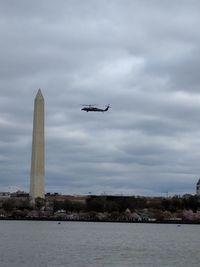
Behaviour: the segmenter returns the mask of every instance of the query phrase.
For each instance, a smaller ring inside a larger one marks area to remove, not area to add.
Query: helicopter
[[[94,105],[82,105],[84,106],[81,110],[88,112],[104,112],[108,111],[108,110],[110,107],[110,105],[107,105],[105,109],[98,108]]]

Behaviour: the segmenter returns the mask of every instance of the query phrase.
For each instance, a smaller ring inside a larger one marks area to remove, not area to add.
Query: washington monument
[[[41,90],[39,89],[35,98],[34,107],[33,129],[32,142],[32,153],[31,164],[30,185],[30,197],[33,202],[34,202],[37,197],[43,198],[44,199],[45,198],[44,185],[44,172],[45,174],[44,167],[45,163],[44,162],[44,99]]]

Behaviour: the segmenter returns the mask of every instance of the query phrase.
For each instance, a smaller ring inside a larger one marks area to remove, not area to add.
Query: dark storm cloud
[[[199,52],[200,38],[198,31],[200,20],[198,12],[200,5],[198,1],[173,1],[173,5],[165,1],[129,1],[91,1],[44,1],[34,2],[21,0],[17,2],[9,1],[0,1],[0,33],[1,37],[0,52],[1,59],[0,74],[0,188],[4,190],[20,188],[28,190],[29,184],[33,111],[33,102],[38,88],[41,88],[45,98],[46,122],[46,191],[56,191],[66,193],[102,193],[159,195],[167,191],[174,193],[194,192],[194,187],[200,171],[199,164],[199,143],[200,131],[199,124],[200,102],[198,69],[200,64]],[[111,103],[112,109],[105,114],[87,113],[80,112],[81,104],[99,104],[99,108]]]

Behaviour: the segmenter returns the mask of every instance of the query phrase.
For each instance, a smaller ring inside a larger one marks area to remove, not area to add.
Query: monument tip
[[[40,88],[37,93],[36,98],[42,97],[43,98],[42,92]]]

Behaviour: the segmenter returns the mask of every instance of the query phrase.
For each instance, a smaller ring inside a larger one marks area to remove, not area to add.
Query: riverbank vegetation
[[[49,195],[44,199],[37,198],[34,205],[31,204],[28,197],[18,197],[0,198],[0,218],[27,219],[35,219],[39,218],[43,219],[74,220],[84,220],[107,221],[147,221],[152,222],[156,221],[163,222],[169,221],[200,222],[200,199],[198,196],[188,195],[184,197],[176,196],[169,198],[158,197],[122,196],[86,196],[78,197],[54,195]]]

